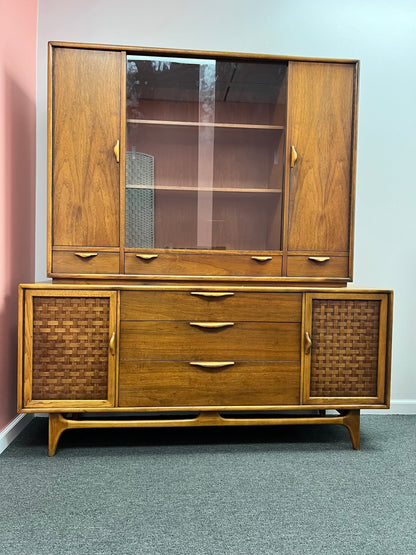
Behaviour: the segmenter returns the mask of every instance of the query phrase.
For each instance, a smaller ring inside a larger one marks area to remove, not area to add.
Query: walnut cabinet
[[[345,288],[352,279],[357,117],[358,62],[354,60],[304,59],[279,56],[107,46],[55,42],[49,44],[48,97],[48,203],[47,272],[53,284],[20,286],[18,411],[49,414],[49,455],[54,455],[61,432],[69,428],[110,427],[148,427],[340,424],[348,428],[354,449],[359,449],[360,409],[389,407],[392,303],[391,291]]]
[[[222,281],[255,280],[292,283],[312,280],[340,286],[352,279],[355,162],[358,62],[341,60],[307,60],[258,55],[51,43],[49,54],[49,174],[48,275],[59,280],[82,277],[86,279],[196,280],[208,277]]]
[[[367,407],[388,408],[389,397],[392,294],[388,291],[361,290],[240,287],[118,286],[25,285],[20,287],[19,408],[22,412],[50,412],[50,454],[54,454],[61,432],[68,428],[116,426],[180,426],[274,424],[343,424],[349,429],[354,448],[359,446],[359,410]],[[282,416],[280,411],[301,410],[305,416]],[[132,419],[116,420],[115,413],[132,413]],[[106,414],[108,419],[87,418],[90,412]],[[338,410],[336,415],[325,412],[329,409]]]

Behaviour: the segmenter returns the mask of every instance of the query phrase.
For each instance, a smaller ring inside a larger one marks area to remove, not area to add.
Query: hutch
[[[62,430],[81,427],[200,426],[266,424],[344,424],[349,430],[354,448],[359,447],[359,412],[363,407],[384,408],[389,406],[392,292],[344,287],[352,280],[358,73],[358,61],[299,59],[275,56],[58,43],[49,44],[48,151],[48,275],[54,283],[20,286],[18,404],[21,411],[50,413],[49,454],[53,455]],[[128,419],[115,418],[120,413],[133,415]]]

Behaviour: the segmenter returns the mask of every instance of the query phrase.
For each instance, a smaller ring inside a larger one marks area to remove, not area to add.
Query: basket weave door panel
[[[106,400],[108,395],[108,356],[110,299],[97,297],[47,297],[33,297],[33,352],[32,375],[32,398],[38,400]]]
[[[313,345],[311,354],[310,397],[375,397],[377,393],[379,338],[380,304],[379,300],[347,300],[313,299],[312,304],[312,333]]]

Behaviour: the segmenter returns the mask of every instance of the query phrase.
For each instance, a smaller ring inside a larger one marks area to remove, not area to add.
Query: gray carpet
[[[0,555],[218,555],[295,555],[300,554],[339,555],[416,555],[415,521],[416,416],[364,415],[361,420],[361,451],[352,451],[347,430],[338,426],[179,429],[75,430],[63,432],[55,458],[47,458],[47,419],[36,418],[0,457]]]

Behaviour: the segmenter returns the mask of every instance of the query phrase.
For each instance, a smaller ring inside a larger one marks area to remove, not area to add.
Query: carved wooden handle
[[[117,163],[119,163],[120,159],[120,142],[121,141],[117,140],[116,145],[114,147],[114,153],[116,160]]]
[[[189,325],[205,329],[220,329],[225,327],[229,327],[234,325],[234,322],[190,322]]]
[[[78,257],[84,259],[88,259],[96,256],[99,254],[96,252],[76,252],[73,254]]]
[[[195,291],[189,293],[192,295],[204,297],[217,298],[223,297],[232,296],[233,296],[235,292],[193,292]]]
[[[112,355],[114,356],[115,355],[116,339],[116,334],[114,331],[109,342],[109,350],[111,354]]]
[[[258,262],[264,262],[272,260],[272,256],[252,256],[251,259]]]
[[[158,255],[156,254],[136,254],[136,257],[141,259],[142,260],[149,261],[158,258]]]
[[[312,340],[309,333],[307,332],[305,332],[305,354],[309,354],[311,352],[312,344]]]
[[[308,259],[315,262],[319,263],[323,263],[330,260],[330,257],[325,256],[319,257],[310,256]]]
[[[295,166],[298,156],[297,152],[294,146],[294,145],[291,146],[290,157],[290,167],[292,168]]]
[[[216,362],[212,362],[197,361],[193,362],[189,362],[190,365],[209,369],[215,369],[222,368],[230,366],[232,366],[236,363],[232,361]]]

